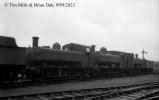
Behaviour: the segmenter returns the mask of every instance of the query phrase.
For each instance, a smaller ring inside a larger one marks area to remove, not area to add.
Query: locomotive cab
[[[25,48],[19,47],[18,47],[14,38],[10,37],[8,37],[0,36],[0,82],[10,82],[17,81],[18,79],[18,74],[24,74],[26,62],[25,61]]]

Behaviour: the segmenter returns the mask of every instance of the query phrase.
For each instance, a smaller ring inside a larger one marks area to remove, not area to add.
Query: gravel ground
[[[144,76],[132,77],[117,78],[111,79],[99,80],[85,81],[81,82],[77,82],[61,84],[48,85],[42,86],[27,87],[23,88],[12,89],[4,90],[0,90],[0,97],[7,96],[19,95],[32,94],[37,93],[52,92],[63,91],[72,90],[85,89],[90,88],[107,87],[121,85],[128,85],[132,84],[141,83],[151,82],[158,81],[159,83],[159,76],[155,75],[142,75]]]

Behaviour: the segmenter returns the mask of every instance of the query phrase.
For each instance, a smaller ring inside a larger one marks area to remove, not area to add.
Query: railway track
[[[114,100],[143,100],[141,99],[148,100],[153,100],[159,98],[159,86],[158,82],[150,82],[152,83],[136,84],[123,86],[119,86],[103,88],[95,88],[87,89],[77,90],[63,91],[55,92],[43,93],[33,94],[21,95],[17,95],[6,97],[0,97],[0,100],[103,100],[107,99]]]

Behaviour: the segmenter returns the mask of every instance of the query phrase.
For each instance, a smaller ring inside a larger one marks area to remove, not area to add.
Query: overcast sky
[[[32,44],[32,36],[39,36],[39,46],[46,45],[52,46],[53,43],[58,42],[62,45],[69,43],[77,43],[85,45],[96,45],[96,50],[98,50],[102,47],[106,47],[108,51],[109,50],[123,51],[126,52],[138,53],[140,58],[142,57],[141,51],[144,49],[149,53],[145,55],[146,59],[153,60],[159,60],[159,0],[0,0],[0,35],[4,36],[8,36],[15,37],[17,42],[18,46],[27,47]],[[28,8],[8,7],[4,7],[5,2],[9,3],[10,2],[15,3],[19,2],[36,3],[34,2],[41,3],[62,3],[60,2],[67,3],[74,3],[77,5],[71,8],[61,7],[63,8],[53,7],[48,8],[44,7]]]

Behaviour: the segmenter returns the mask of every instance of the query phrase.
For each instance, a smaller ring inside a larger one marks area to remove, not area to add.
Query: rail
[[[157,88],[158,88],[158,82],[154,82],[150,83],[138,84],[129,85],[123,86],[125,85],[112,87],[101,88],[97,88],[85,89],[79,90],[61,91],[57,92],[41,93],[34,94],[18,95],[11,96],[5,97],[0,97],[0,100],[84,100],[82,99],[89,100],[102,100],[106,98],[110,99],[112,98],[130,94],[140,92],[143,90],[153,90]],[[153,94],[147,94],[139,97],[145,99],[147,98],[145,97],[153,97],[158,93],[156,89],[155,91],[148,92],[154,94],[153,96],[149,96]]]

